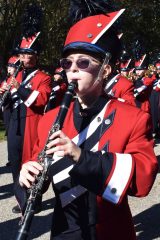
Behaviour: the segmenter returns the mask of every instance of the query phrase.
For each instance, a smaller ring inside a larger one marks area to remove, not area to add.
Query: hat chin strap
[[[106,55],[102,65],[101,66],[100,71],[99,69],[98,75],[94,83],[91,88],[91,89],[98,85],[102,80],[103,70],[104,72],[104,66],[109,63],[110,58],[110,54],[108,53],[106,53]]]

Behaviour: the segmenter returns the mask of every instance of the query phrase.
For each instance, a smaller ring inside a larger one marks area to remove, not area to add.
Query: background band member
[[[58,68],[56,68],[56,69],[53,76],[52,81],[52,90],[50,95],[49,100],[45,108],[45,112],[47,112],[52,109],[58,106],[61,102],[68,85],[67,82],[65,71],[60,67]]]
[[[149,99],[152,91],[153,85],[154,80],[155,82],[155,77],[150,76],[149,77],[147,73],[148,71],[148,67],[149,63],[148,59],[147,54],[143,54],[145,55],[140,55],[139,58],[136,59],[135,63],[135,67],[136,81],[135,79],[134,84],[135,90],[134,88],[134,93],[136,100],[136,106],[149,113],[151,112],[151,109]]]
[[[19,62],[19,57],[15,56],[13,56],[9,58],[7,65],[7,74],[5,80],[2,82],[0,90],[1,96],[3,96],[3,94],[7,89],[8,91],[8,86],[7,81],[9,78],[10,77],[14,74],[18,66]],[[8,139],[8,130],[10,120],[11,112],[10,104],[8,101],[8,104],[2,106],[3,116],[3,120],[5,127],[6,131],[6,135]],[[10,166],[11,164],[11,163],[9,160],[6,165],[6,166]],[[7,146],[8,144],[8,140],[7,141]],[[8,150],[8,145],[7,148]]]
[[[153,132],[155,135],[154,137],[159,139],[160,137],[160,60],[157,59],[156,64],[155,62],[153,77],[154,75],[156,79],[154,83],[153,82],[153,87],[150,98],[151,111],[153,127]]]
[[[21,168],[21,164],[28,160],[31,157],[34,144],[37,138],[37,126],[40,119],[43,115],[45,106],[47,104],[51,90],[51,80],[50,76],[43,72],[39,70],[38,65],[38,58],[40,53],[41,47],[39,39],[40,32],[35,32],[35,24],[33,29],[29,28],[29,31],[24,32],[19,44],[17,48],[17,52],[19,55],[20,61],[23,65],[22,69],[17,75],[16,79],[12,77],[10,80],[10,84],[12,84],[11,93],[10,103],[11,107],[11,115],[10,122],[8,130],[8,157],[12,167],[13,181],[15,182]],[[19,206],[17,205],[11,210],[15,213],[20,212]],[[30,14],[30,7],[24,12]],[[24,19],[31,19],[28,15],[28,17]]]
[[[129,73],[129,69],[128,67],[130,63],[131,59],[126,59],[126,55],[125,57],[123,56],[127,54],[123,52],[122,53],[120,59],[120,73],[114,73],[113,69],[112,71],[108,78],[109,78],[107,83],[105,87],[105,90],[107,94],[112,96],[113,97],[119,98],[123,99],[132,105],[136,105],[135,101],[134,92],[134,86],[132,82],[132,81],[129,80],[127,74],[127,70]],[[112,67],[114,70],[113,66]]]

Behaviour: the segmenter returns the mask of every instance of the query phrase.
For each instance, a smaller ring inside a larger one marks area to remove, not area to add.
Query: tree
[[[30,3],[36,2],[42,8],[44,17],[43,19],[43,23],[41,35],[41,39],[43,47],[43,51],[42,53],[41,60],[43,64],[53,64],[54,58],[59,58],[60,54],[60,49],[62,49],[62,45],[64,41],[64,36],[67,30],[68,26],[66,18],[67,18],[68,5],[69,3],[68,1],[58,0],[50,1],[52,0],[46,1],[39,0],[35,1],[29,1],[17,0],[9,1],[11,0],[4,1],[0,0],[0,33],[1,43],[0,41],[1,54],[4,60],[5,64],[11,52],[13,47],[17,44],[17,40],[21,34],[21,17],[26,6]]]
[[[57,61],[54,59],[59,59],[61,55],[61,51],[64,41],[67,32],[69,27],[68,22],[68,12],[69,0],[4,0],[0,0],[0,42],[1,56],[5,64],[12,49],[16,39],[21,33],[21,16],[27,4],[32,3],[36,3],[42,7],[44,17],[42,29],[41,37],[43,48],[40,61],[44,64],[51,65]],[[145,41],[147,51],[151,54],[156,54],[159,52],[160,32],[160,0],[149,0],[145,1],[135,0],[120,0],[122,1],[112,0],[117,9],[124,8],[126,9],[125,13],[121,16],[122,22],[122,27],[123,35],[122,39],[127,48],[131,51],[131,44],[136,37],[140,35]]]
[[[126,10],[124,15],[123,26],[124,35],[123,38],[125,43],[128,49],[131,51],[132,44],[131,44],[136,38],[141,37],[145,43],[146,52],[148,52],[151,56],[155,55],[159,52],[160,42],[160,1],[154,0],[141,1],[137,0],[121,0],[119,6],[125,8]]]

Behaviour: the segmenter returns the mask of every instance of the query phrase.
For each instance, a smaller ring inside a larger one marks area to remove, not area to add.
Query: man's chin
[[[36,65],[29,64],[24,64],[24,68],[32,68]]]

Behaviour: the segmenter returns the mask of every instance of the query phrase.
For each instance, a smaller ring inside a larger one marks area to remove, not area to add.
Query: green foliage
[[[12,0],[4,1],[0,0],[0,39],[1,39],[0,43],[1,55],[5,64],[12,49],[15,44],[14,41],[20,36],[21,32],[21,17],[26,6],[27,5],[34,2],[38,4],[42,8],[44,17],[43,19],[43,23],[41,35],[41,38],[43,49],[42,55],[40,60],[42,64],[53,64],[55,58],[59,58],[61,49],[64,42],[64,38],[67,30],[68,29],[67,20],[68,7],[69,1],[57,0],[52,1],[50,0],[43,1],[39,0],[35,1],[27,0],[29,1],[19,0]]]
[[[124,35],[123,39],[127,47],[127,48],[131,50],[133,40],[137,38],[137,37],[141,37],[144,40],[145,44],[146,51],[151,54],[151,55],[156,54],[159,52],[160,42],[160,1],[158,0],[145,0],[141,1],[137,0],[121,0],[119,6],[125,8],[126,10],[124,15],[123,24],[123,29]]]
[[[54,65],[55,59],[59,59],[67,30],[68,30],[68,22],[67,18],[68,12],[69,0],[33,0],[0,0],[0,42],[1,56],[4,63],[5,64],[8,58],[10,52],[13,46],[16,37],[20,36],[21,16],[23,12],[26,5],[34,2],[38,4],[42,7],[44,16],[41,37],[42,41],[43,51],[40,58],[40,62],[45,65]],[[124,33],[122,38],[127,48],[131,49],[131,44],[134,38],[139,34],[145,41],[146,47],[149,53],[155,53],[159,52],[160,32],[160,0],[120,0],[122,1],[113,0],[118,9],[125,8],[126,10],[123,17],[122,16],[123,22],[122,32]]]

